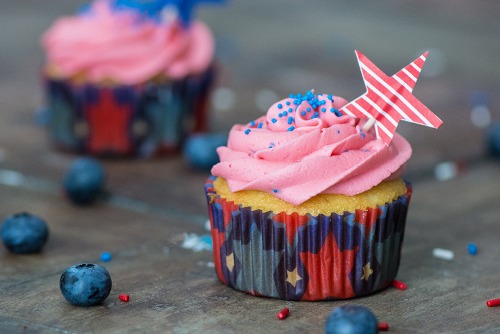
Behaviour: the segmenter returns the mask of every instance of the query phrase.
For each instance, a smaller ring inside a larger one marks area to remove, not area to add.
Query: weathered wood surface
[[[43,129],[33,123],[33,111],[42,101],[36,73],[43,58],[37,39],[56,17],[73,11],[82,1],[31,1],[1,1],[0,22],[0,170],[17,172],[23,177],[4,179],[0,183],[0,218],[19,211],[30,211],[48,220],[51,233],[46,249],[40,255],[14,256],[0,246],[0,333],[118,333],[267,332],[322,332],[326,317],[335,306],[350,303],[367,305],[397,333],[494,333],[500,331],[500,309],[486,307],[485,300],[500,297],[497,265],[500,252],[499,162],[485,158],[485,129],[474,127],[469,120],[468,94],[475,89],[483,89],[491,95],[489,105],[493,118],[500,119],[500,69],[497,65],[499,24],[497,1],[420,1],[416,3],[386,0],[355,5],[341,5],[325,0],[312,4],[295,1],[235,1],[225,8],[200,8],[198,12],[212,27],[217,38],[222,69],[219,85],[233,89],[238,103],[228,111],[214,111],[213,130],[226,130],[235,122],[245,122],[262,114],[255,105],[255,93],[267,88],[282,96],[312,88],[353,98],[365,92],[353,51],[359,48],[389,75],[410,62],[422,49],[433,48],[442,52],[445,68],[438,76],[420,78],[414,93],[446,122],[440,130],[402,124],[399,130],[414,146],[414,155],[408,167],[408,176],[415,186],[408,219],[402,260],[398,278],[409,284],[406,291],[391,289],[364,298],[347,301],[310,303],[291,302],[253,297],[230,289],[219,283],[211,266],[211,252],[194,252],[180,246],[185,233],[206,234],[204,224],[207,218],[203,187],[207,174],[188,169],[180,156],[150,161],[105,161],[109,179],[107,187],[111,197],[89,208],[74,207],[61,196],[60,187],[62,176],[74,156],[53,151]],[[59,277],[66,267],[82,261],[99,262],[102,251],[112,252],[113,260],[105,265],[114,280],[111,294],[102,306],[82,308],[70,306],[59,292]],[[435,164],[446,160],[464,160],[469,168],[455,179],[438,183],[431,172]],[[453,250],[456,258],[449,262],[431,257],[435,246]],[[284,321],[277,320],[275,314],[287,306],[292,314]],[[475,242],[480,250],[476,256],[467,254],[468,242]],[[123,303],[118,300],[119,293],[130,293],[130,303]]]

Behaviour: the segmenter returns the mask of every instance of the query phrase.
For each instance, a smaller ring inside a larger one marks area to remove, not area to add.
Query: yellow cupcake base
[[[215,191],[220,197],[238,204],[244,207],[249,207],[253,210],[261,210],[264,212],[273,212],[277,213],[284,212],[288,214],[297,213],[301,215],[310,214],[315,216],[320,214],[329,215],[332,213],[342,214],[346,211],[351,212],[381,205],[392,202],[407,192],[407,187],[404,181],[400,179],[383,182],[367,191],[354,196],[350,196],[335,194],[320,194],[313,197],[300,205],[296,206],[282,200],[266,192],[254,190],[247,190],[235,192],[231,192],[225,179],[219,176],[213,183]]]

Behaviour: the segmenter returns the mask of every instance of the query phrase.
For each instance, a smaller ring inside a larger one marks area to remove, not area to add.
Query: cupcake
[[[363,296],[385,288],[395,279],[399,266],[406,219],[412,188],[402,177],[406,163],[411,155],[411,145],[396,132],[389,144],[378,135],[380,123],[352,116],[352,104],[338,96],[310,93],[293,95],[272,105],[266,115],[243,125],[234,125],[230,132],[227,146],[218,147],[220,162],[213,167],[205,186],[212,232],[214,261],[218,278],[225,284],[235,289],[254,295],[290,300],[321,300],[342,299]]]
[[[132,156],[149,157],[163,153],[178,150],[187,134],[205,130],[207,123],[207,100],[215,76],[214,55],[214,39],[208,27],[203,22],[191,20],[189,9],[178,4],[177,15],[174,8],[163,8],[162,2],[156,1],[150,2],[116,0],[110,1],[98,0],[91,3],[77,15],[58,19],[42,36],[41,42],[46,54],[46,61],[42,73],[49,119],[49,129],[54,142],[59,148],[75,152],[103,156]]]

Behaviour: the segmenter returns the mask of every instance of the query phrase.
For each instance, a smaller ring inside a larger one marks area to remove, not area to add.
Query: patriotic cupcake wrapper
[[[214,262],[218,278],[229,287],[254,295],[290,300],[299,300],[310,301],[344,299],[363,296],[388,287],[396,276],[399,266],[408,206],[412,190],[408,184],[407,193],[390,203],[373,208],[340,214],[322,215],[318,216],[267,212],[244,207],[219,197],[213,187],[214,176],[210,176],[205,185],[212,233]]]
[[[190,133],[206,130],[208,95],[214,79],[215,69],[212,65],[205,73],[180,80],[160,84],[152,83],[137,85],[123,85],[108,87],[85,83],[79,84],[66,80],[56,80],[48,77],[44,77],[48,118],[48,126],[51,136],[58,148],[78,153],[105,156],[137,156],[147,158],[179,149],[186,135]]]

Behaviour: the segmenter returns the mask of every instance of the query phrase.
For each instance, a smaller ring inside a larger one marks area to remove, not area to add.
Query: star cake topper
[[[431,127],[438,128],[443,122],[411,93],[427,58],[428,52],[423,54],[391,77],[389,77],[384,73],[363,54],[359,51],[355,51],[366,88],[367,92],[342,107],[339,111],[356,118],[369,119],[365,125],[365,130],[374,125],[377,138],[381,139],[389,146],[398,125],[401,120]]]

